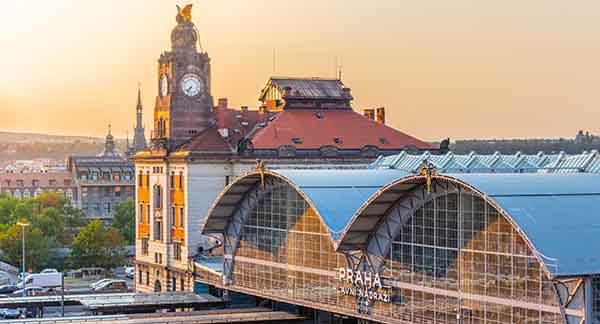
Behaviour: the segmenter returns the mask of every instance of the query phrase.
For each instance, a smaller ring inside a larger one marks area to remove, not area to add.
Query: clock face
[[[160,79],[160,93],[162,97],[163,97],[167,96],[169,88],[168,79],[168,77],[167,76],[163,74]]]
[[[183,76],[181,83],[181,87],[184,94],[190,97],[196,96],[202,92],[203,88],[203,84],[201,80],[197,75],[191,73]]]

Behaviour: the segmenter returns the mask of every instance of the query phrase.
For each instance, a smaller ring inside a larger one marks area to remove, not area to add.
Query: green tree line
[[[30,224],[25,227],[26,267],[38,271],[53,263],[55,257],[54,249],[64,247],[71,248],[71,252],[67,260],[67,266],[71,268],[90,267],[102,267],[107,269],[123,264],[125,257],[124,246],[134,242],[134,222],[135,212],[133,200],[129,199],[116,206],[113,225],[107,227],[99,220],[88,221],[82,211],[70,205],[64,197],[58,193],[45,192],[34,198],[17,199],[8,196],[0,195],[0,256],[5,262],[21,267],[22,250],[22,229],[18,222]]]

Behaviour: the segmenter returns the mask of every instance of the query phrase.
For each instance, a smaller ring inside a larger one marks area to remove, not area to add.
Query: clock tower
[[[172,51],[167,51],[161,54],[158,63],[158,95],[156,99],[154,114],[154,129],[152,133],[153,144],[170,149],[188,140],[214,123],[212,112],[213,106],[213,99],[211,94],[210,59],[207,53],[197,47],[199,34],[191,18],[191,5],[187,5],[183,10],[178,7],[178,13],[176,17],[177,24],[171,34]]]

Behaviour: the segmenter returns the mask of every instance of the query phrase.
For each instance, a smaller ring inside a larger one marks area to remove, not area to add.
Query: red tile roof
[[[411,146],[421,149],[437,149],[432,145],[380,123],[367,118],[353,111],[319,111],[319,118],[314,110],[287,110],[279,113],[269,124],[254,135],[252,141],[255,149],[276,149],[283,145],[293,145],[298,149],[318,149],[324,146],[331,145],[341,149],[360,149],[368,145],[376,146],[380,149],[401,149]]]
[[[216,127],[209,127],[200,133],[191,138],[190,140],[180,146],[176,151],[191,151],[195,152],[218,153],[232,153],[232,148],[228,142],[222,137]]]

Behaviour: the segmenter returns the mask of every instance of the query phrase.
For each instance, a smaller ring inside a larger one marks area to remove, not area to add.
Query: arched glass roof
[[[548,267],[552,266],[554,275],[572,275],[600,273],[600,181],[600,174],[565,174],[536,173],[532,174],[453,174],[434,176],[433,180],[454,182],[478,192],[489,201],[497,206],[526,236],[543,259]],[[423,184],[425,178],[409,174],[405,171],[380,169],[376,170],[285,170],[269,171],[264,175],[284,179],[297,189],[308,201],[322,218],[338,248],[344,250],[346,241],[352,239],[353,247],[358,243],[364,243],[391,206],[411,189]],[[227,220],[235,211],[235,207],[243,198],[244,194],[260,180],[259,172],[252,172],[235,180],[219,197],[211,209],[204,229],[205,233],[221,232],[225,227]]]

